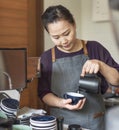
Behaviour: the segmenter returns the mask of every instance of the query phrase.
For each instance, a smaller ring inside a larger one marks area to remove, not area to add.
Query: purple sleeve
[[[113,67],[119,71],[119,64],[115,62],[115,61],[112,57],[108,50],[102,45],[99,43],[95,41],[91,41],[89,42],[88,42],[87,46],[90,59],[97,59],[102,61],[112,67]],[[103,95],[106,91],[108,87],[108,83],[107,82],[103,76],[103,74],[102,76],[99,72],[99,77],[100,75],[102,83],[101,86],[101,91]]]
[[[115,68],[119,71],[119,64],[115,62],[115,61],[112,57],[108,50],[102,45],[98,42],[96,41],[90,41],[90,43],[89,41],[87,45],[89,56],[91,59],[98,59],[104,62],[110,66],[114,67]]]
[[[51,92],[51,88],[50,90],[51,86],[51,73],[52,69],[51,71],[52,67],[51,54],[51,50],[49,50],[45,52],[41,55],[41,76],[38,80],[38,94],[41,99],[42,99],[45,94],[46,96],[46,94]]]

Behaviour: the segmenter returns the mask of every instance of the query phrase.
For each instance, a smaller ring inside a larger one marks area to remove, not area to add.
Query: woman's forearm
[[[109,66],[103,62],[100,61],[100,71],[99,69],[100,72],[105,78],[109,83],[115,86],[118,86],[119,84],[119,73],[116,69]]]
[[[62,99],[56,96],[52,93],[50,93],[46,94],[43,98],[43,101],[48,105],[50,106],[57,107],[61,108],[62,106],[61,102],[62,104]]]
[[[77,110],[82,109],[85,103],[86,99],[85,98],[81,100],[75,105],[73,105],[71,104],[72,100],[70,99],[66,99],[60,98],[51,93],[46,94],[43,98],[43,100],[47,105],[55,107],[68,109],[71,110]]]

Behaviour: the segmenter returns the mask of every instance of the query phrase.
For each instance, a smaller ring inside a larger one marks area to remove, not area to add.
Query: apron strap
[[[54,46],[51,50],[52,54],[52,62],[55,62],[56,61],[55,54],[55,50]]]
[[[88,41],[80,40],[82,41],[83,49],[85,55],[88,55],[87,47],[86,46],[86,42]]]
[[[86,46],[86,42],[88,41],[80,40],[82,41],[83,49],[85,55],[88,55],[87,47]],[[56,61],[55,54],[55,50],[54,46],[51,50],[52,56],[52,62],[55,62]]]

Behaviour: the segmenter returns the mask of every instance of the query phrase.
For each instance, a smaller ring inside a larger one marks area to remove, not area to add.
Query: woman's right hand
[[[52,106],[66,109],[71,110],[78,110],[82,109],[85,103],[86,99],[87,98],[85,98],[81,100],[75,105],[71,105],[72,99],[68,99],[60,98],[52,93],[50,93],[46,94],[43,98],[43,101],[50,106]]]

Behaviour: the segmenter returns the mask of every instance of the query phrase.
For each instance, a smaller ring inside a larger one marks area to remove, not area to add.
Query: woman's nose
[[[60,41],[60,43],[64,44],[67,43],[67,39],[65,38],[61,38]]]

